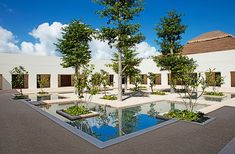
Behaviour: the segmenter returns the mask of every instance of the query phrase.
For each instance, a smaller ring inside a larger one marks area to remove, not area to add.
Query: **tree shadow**
[[[133,97],[149,97],[149,94],[151,93],[147,92],[141,91],[138,91],[134,92],[126,92],[122,95],[124,96],[128,96],[127,97],[123,99],[123,101]]]

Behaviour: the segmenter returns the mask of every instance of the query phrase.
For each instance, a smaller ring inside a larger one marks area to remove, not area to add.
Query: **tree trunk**
[[[119,50],[118,55],[118,101],[121,102],[122,100],[122,54]]]
[[[77,66],[75,66],[75,80],[77,83],[79,78],[80,72],[79,67]],[[75,90],[75,94],[79,95],[77,96],[80,97],[80,93],[76,86],[76,82],[74,85]]]
[[[125,77],[125,91],[127,91],[127,77]]]
[[[22,88],[20,88],[20,95],[24,96],[23,95]]]
[[[153,94],[153,86],[151,84],[150,89],[151,87],[151,91]]]

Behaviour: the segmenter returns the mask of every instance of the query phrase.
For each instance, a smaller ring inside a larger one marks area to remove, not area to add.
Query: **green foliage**
[[[89,90],[93,90],[95,89],[90,88],[93,86],[91,85],[90,84],[89,77],[94,69],[94,66],[92,65],[85,65],[87,66],[83,66],[81,74],[80,72],[79,75],[74,74],[78,77],[76,79],[75,77],[74,83],[76,88],[76,92],[78,93],[79,98],[84,98],[84,93],[87,88],[89,94]],[[93,93],[95,91],[91,92]]]
[[[56,45],[57,49],[63,56],[62,60],[63,60],[62,66],[66,68],[69,67],[76,67],[80,68],[83,64],[84,65],[88,64],[91,58],[91,52],[89,48],[89,44],[88,44],[92,39],[92,35],[94,32],[92,28],[90,26],[83,23],[79,21],[75,20],[76,21],[73,21],[67,26],[62,29],[62,39],[58,39],[58,43]]]
[[[209,72],[206,72],[206,82],[207,86],[212,86],[214,94],[215,92],[216,94],[216,87],[219,86],[223,85],[224,83],[224,77],[220,76],[216,76],[215,71],[215,69],[213,69],[209,68]]]
[[[162,91],[155,91],[150,94],[157,95],[166,95],[166,93]]]
[[[101,84],[102,84],[105,95],[106,95],[107,87],[109,84],[110,86],[109,73],[107,71],[103,70],[101,70],[102,80]]]
[[[41,92],[37,92],[40,94],[48,94],[48,92],[44,92],[43,90],[44,86],[45,88],[48,82],[49,82],[49,78],[47,76],[43,75],[41,75],[39,79],[38,77],[38,82],[40,89],[41,87]]]
[[[75,85],[79,98],[83,98],[83,94],[85,87],[86,89],[88,78],[88,72],[90,72],[86,70],[89,62],[91,58],[91,52],[89,48],[89,44],[88,43],[92,40],[92,36],[94,32],[94,31],[90,26],[76,20],[72,22],[67,26],[62,29],[62,39],[58,39],[58,43],[56,45],[57,49],[63,56],[62,60],[63,60],[62,66],[66,68],[69,67],[73,67],[75,70]],[[80,73],[81,69],[83,69],[81,75]]]
[[[131,79],[135,86],[135,90],[138,91],[139,89],[139,84],[141,84],[143,79],[142,80],[142,76],[138,73],[140,73],[139,69],[136,73],[131,76]]]
[[[174,74],[181,73],[185,67],[186,68],[191,70],[195,70],[197,66],[196,61],[193,60],[193,58],[190,58],[186,56],[179,54],[173,54],[175,55],[170,54],[168,55],[160,55],[153,58],[154,62],[156,62],[157,66],[161,68],[163,70],[167,70]]]
[[[164,55],[170,54],[181,53],[182,49],[182,45],[180,44],[180,40],[182,39],[181,35],[185,32],[186,28],[186,27],[183,23],[182,25],[182,20],[181,17],[183,16],[175,11],[171,11],[169,12],[168,12],[167,16],[162,18],[160,21],[160,22],[156,27],[155,29],[158,37],[160,39],[157,41],[160,45],[160,52]]]
[[[91,84],[92,86],[96,86],[100,87],[102,82],[102,74],[98,72],[95,73],[91,75],[91,79],[90,82],[91,80]]]
[[[117,97],[114,95],[106,95],[104,96],[100,99],[111,100],[117,100]]]
[[[202,122],[203,122],[208,119],[208,118],[203,115],[205,114],[201,112],[197,112],[197,113],[186,110],[181,111],[179,110],[174,110],[169,112],[163,115],[166,117],[171,118],[176,118],[182,120],[197,122],[201,123]]]
[[[153,92],[153,88],[155,85],[155,83],[157,75],[153,73],[149,72],[148,75],[148,77],[150,81],[149,85],[151,89],[152,94]]]
[[[68,113],[68,114],[73,116],[77,116],[85,114],[91,113],[86,107],[82,106],[75,105],[70,107],[67,109],[63,111],[67,113]]]
[[[102,11],[98,11],[98,15],[99,13],[102,18],[107,18],[107,25],[106,27],[102,27],[101,34],[99,37],[102,40],[107,40],[109,44],[111,47],[115,47],[117,50],[118,58],[118,98],[121,102],[122,92],[122,85],[121,80],[123,76],[122,73],[123,72],[122,65],[122,61],[123,54],[129,50],[134,47],[139,43],[144,40],[144,39],[143,35],[139,32],[140,25],[139,24],[135,24],[133,23],[134,17],[138,16],[139,14],[143,9],[143,4],[142,0],[124,0],[120,1],[114,0],[94,0],[99,4],[103,6],[103,7]]]
[[[220,92],[216,92],[212,91],[214,92],[205,92],[204,95],[217,96],[224,96],[224,93]]]
[[[28,99],[28,96],[26,95],[19,94],[21,95],[15,95],[13,99],[17,100],[20,99]]]
[[[142,60],[142,59],[137,57],[138,53],[134,50],[124,50],[122,58],[122,75],[127,78],[127,77],[132,75],[136,72],[137,68],[141,62]],[[114,53],[112,60],[112,63],[110,64],[107,65],[112,68],[117,74],[118,72],[118,53]]]
[[[16,76],[15,80],[12,81],[13,87],[19,87],[20,91],[20,93],[23,97],[22,89],[24,86],[24,75],[27,74],[28,74],[28,73],[23,66],[17,66],[19,67],[15,67],[9,72],[13,75],[17,75]]]
[[[38,94],[42,95],[49,94],[48,92],[43,91],[39,91]]]

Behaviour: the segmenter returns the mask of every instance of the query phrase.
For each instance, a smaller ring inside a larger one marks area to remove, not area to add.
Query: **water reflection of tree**
[[[146,113],[152,117],[156,117],[158,114],[158,113],[155,108],[154,108],[156,104],[155,103],[151,103],[150,106],[150,110]]]
[[[67,123],[76,128],[83,131],[84,132],[96,138],[99,138],[100,135],[95,132],[93,132],[91,128],[87,119],[82,119],[78,120],[72,121],[67,122]]]
[[[100,114],[98,119],[96,120],[98,120],[98,124],[101,125],[108,125],[111,119],[110,118],[107,113],[107,109],[106,106],[101,106],[99,105],[97,110],[99,113]]]
[[[140,111],[141,111],[141,107],[139,106],[135,106],[137,107],[132,107],[127,109],[123,109],[122,112],[122,120],[121,118],[122,132],[123,134],[127,134],[131,133],[135,130],[138,120],[138,116],[137,116]]]

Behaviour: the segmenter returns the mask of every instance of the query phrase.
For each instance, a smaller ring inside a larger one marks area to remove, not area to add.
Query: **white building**
[[[11,75],[10,71],[15,67],[21,65],[28,71],[28,75],[25,76],[24,88],[30,90],[37,90],[38,86],[37,79],[43,75],[49,78],[49,82],[46,88],[53,89],[58,89],[68,87],[72,88],[73,84],[73,78],[74,70],[71,68],[64,68],[60,65],[62,62],[60,57],[46,56],[36,56],[21,54],[14,54],[0,53],[0,90],[7,90],[12,89],[12,80],[14,80],[14,75]],[[221,89],[226,91],[235,92],[235,39],[232,35],[217,31],[207,33],[203,34],[190,41],[184,46],[183,53],[187,55],[197,61],[198,67],[197,71],[203,73],[207,72],[209,68],[215,68],[216,70],[215,76],[220,75],[225,77],[225,84],[221,86]],[[147,76],[148,72],[152,72],[160,75],[156,80],[156,84],[160,87],[168,87],[168,72],[164,71],[161,71],[151,59],[144,59],[139,67],[143,78],[144,79],[143,84],[148,84]],[[110,80],[114,82],[114,87],[118,86],[117,85],[117,75],[113,72],[111,68],[106,67],[105,65],[111,62],[108,60],[92,60],[91,63],[95,65],[95,71],[99,71],[100,69],[104,69],[110,73]]]

